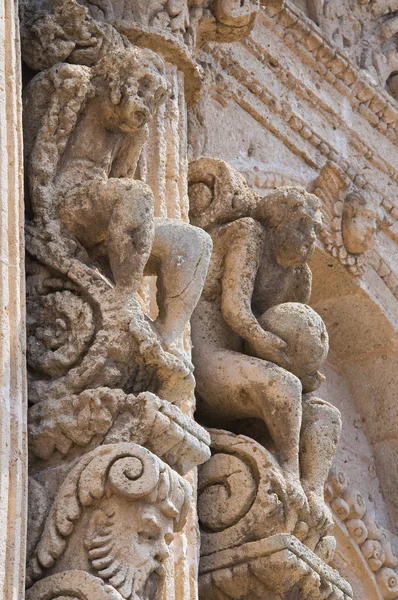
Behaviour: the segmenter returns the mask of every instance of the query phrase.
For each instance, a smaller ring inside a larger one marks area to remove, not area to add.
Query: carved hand
[[[318,371],[315,375],[308,375],[302,379],[303,391],[304,393],[308,393],[316,391],[324,381],[325,381],[326,377]]]
[[[250,346],[251,351],[259,358],[272,362],[283,368],[289,370],[291,364],[285,352],[287,345],[282,339],[271,333],[262,331],[262,335],[251,341]]]

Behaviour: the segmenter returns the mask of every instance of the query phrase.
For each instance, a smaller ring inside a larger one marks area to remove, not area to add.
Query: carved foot
[[[305,545],[312,550],[315,550],[321,538],[322,538],[333,528],[333,517],[329,508],[326,504],[323,497],[310,489],[303,482],[303,486],[307,494],[309,509],[309,514],[307,520],[309,528],[309,532],[304,541]]]
[[[307,495],[304,490],[301,482],[298,476],[290,471],[283,468],[283,473],[285,478],[286,492],[286,496],[289,503],[290,507],[297,511],[300,517],[301,518],[306,520],[310,512],[310,508]]]

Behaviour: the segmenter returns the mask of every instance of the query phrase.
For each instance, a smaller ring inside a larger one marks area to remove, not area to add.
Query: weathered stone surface
[[[364,600],[393,600],[398,597],[396,569],[397,463],[397,301],[398,297],[397,206],[396,5],[373,1],[263,0],[259,10],[257,0],[147,0],[20,0],[24,76],[26,179],[28,421],[30,455],[27,599],[198,600],[199,533],[195,501],[195,465],[200,465],[198,507],[201,535],[200,597],[224,599],[350,599],[351,588],[325,564],[333,564]],[[6,403],[1,426],[0,600],[23,598],[20,550],[24,544],[24,474],[23,361],[24,311],[19,294],[22,266],[19,234],[20,144],[14,62],[15,12],[11,1],[4,4],[0,65],[5,100],[1,132],[2,214],[1,248],[3,309],[0,351]],[[210,428],[211,437],[192,417],[195,406],[193,361],[196,365],[198,421]],[[194,354],[192,363],[189,319],[201,295],[193,320]],[[336,464],[328,479],[324,503],[324,486],[332,459]],[[207,276],[212,238],[214,249]]]
[[[23,174],[21,84],[17,7],[13,2],[2,0],[0,4],[0,218],[0,596],[1,600],[20,600],[24,593],[24,560],[26,545],[27,457],[26,422],[27,402],[25,348],[25,308],[23,215]]]
[[[226,550],[213,555],[202,557],[199,576],[200,596],[204,600],[210,596],[218,600],[232,599],[237,600],[271,600],[276,597],[290,599],[295,597],[318,600],[323,598],[346,600],[352,597],[352,591],[349,585],[332,569],[327,566],[293,536],[279,534],[262,541],[248,543],[231,550]]]
[[[156,200],[150,186],[136,178],[143,171],[142,150],[150,135],[149,124],[172,91],[168,89],[170,69],[154,51],[136,47],[107,22],[112,13],[97,14],[72,1],[54,3],[26,2],[21,5],[24,56],[31,67],[43,70],[32,78],[25,91],[25,140],[28,216],[26,227],[28,256],[27,279],[29,395],[30,474],[29,547],[27,571],[28,597],[90,597],[95,594],[138,600],[159,597],[165,587],[168,546],[186,522],[192,496],[189,483],[179,476],[209,458],[209,436],[185,411],[194,385],[189,349],[184,338],[190,317],[200,295],[211,251],[211,240],[205,232],[175,219],[155,217]],[[157,318],[149,319],[140,296],[145,276],[156,277]]]
[[[392,537],[389,531],[380,525],[376,518],[373,506],[360,491],[352,487],[343,471],[337,468],[333,468],[330,473],[325,490],[325,495],[335,515],[335,522],[334,533],[342,549],[335,557],[336,566],[343,575],[351,579],[355,594],[359,595],[364,593],[373,598],[394,599],[398,597],[398,576],[396,570],[398,559],[392,547]],[[355,571],[362,574],[359,578]]]
[[[63,480],[50,506],[43,528],[28,559],[27,573],[28,585],[43,576],[77,568],[94,573],[120,592],[123,598],[137,597],[145,598],[155,593],[164,578],[163,563],[169,555],[168,546],[173,538],[173,532],[182,528],[185,523],[190,501],[191,493],[189,484],[147,450],[135,444],[118,443],[100,447],[84,456]]]
[[[318,528],[322,535],[331,526],[331,517],[323,501],[323,487],[335,453],[341,426],[339,413],[333,406],[311,395],[325,379],[318,371],[326,357],[328,346],[326,330],[321,318],[308,307],[311,291],[311,272],[307,263],[314,251],[314,243],[321,224],[318,199],[299,188],[279,188],[264,198],[254,195],[237,173],[231,176],[231,168],[217,160],[209,173],[224,172],[220,182],[206,172],[209,159],[200,159],[192,164],[190,175],[190,192],[193,196],[193,222],[200,221],[212,235],[213,253],[202,297],[193,316],[192,327],[199,407],[205,421],[219,422],[248,418],[261,419],[266,426],[286,487],[287,500],[311,527]],[[232,202],[235,210],[232,219],[222,217]]]

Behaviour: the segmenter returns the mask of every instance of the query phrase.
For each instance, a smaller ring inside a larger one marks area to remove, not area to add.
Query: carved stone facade
[[[2,303],[0,370],[3,395],[0,447],[0,600],[351,600],[398,600],[398,445],[397,305],[398,301],[398,204],[397,6],[371,0],[146,0],[5,0],[2,7],[1,99],[0,103]],[[20,208],[24,181],[25,216]]]

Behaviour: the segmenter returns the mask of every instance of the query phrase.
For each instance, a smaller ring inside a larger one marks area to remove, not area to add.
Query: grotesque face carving
[[[99,62],[95,69],[93,81],[95,89],[95,95],[100,104],[101,121],[106,128],[110,130],[130,133],[144,127],[148,122],[164,99],[167,88],[167,83],[164,76],[164,64],[152,51],[135,48],[127,51],[111,53]]]
[[[315,242],[322,224],[322,219],[319,200],[314,195],[307,193],[304,189],[296,187],[285,187],[274,191],[269,196],[265,197],[258,207],[257,214],[258,219],[268,225],[272,238],[275,258],[281,266],[288,267],[306,263],[312,256],[315,249]]]
[[[376,230],[376,216],[374,211],[364,196],[356,192],[352,192],[346,197],[343,210],[342,223],[342,233],[344,244],[348,252],[352,254],[360,254],[365,252],[371,248]]]
[[[296,212],[290,213],[286,215],[286,220],[279,225],[274,232],[274,245],[275,255],[280,265],[287,266],[293,266],[307,262],[313,256],[315,248],[315,242],[321,226],[321,221],[319,213],[301,209]]]
[[[156,504],[150,504],[146,501],[139,500],[131,501],[118,497],[112,497],[111,501],[105,499],[103,507],[93,512],[86,532],[85,543],[91,565],[98,575],[118,591],[127,600],[155,600],[162,587],[165,572],[163,564],[169,555],[169,545],[173,539],[173,518],[169,516]]]

